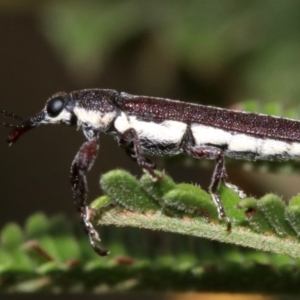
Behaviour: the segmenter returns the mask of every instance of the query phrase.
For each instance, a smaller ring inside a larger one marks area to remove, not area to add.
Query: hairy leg
[[[98,233],[91,222],[90,219],[92,213],[86,202],[88,189],[87,186],[86,174],[90,169],[94,163],[99,149],[98,136],[86,142],[82,145],[75,157],[72,163],[70,176],[72,187],[73,193],[73,197],[77,210],[80,214],[83,227],[95,252],[101,256],[104,256],[108,254],[108,251],[101,249],[98,245],[100,238]]]
[[[119,139],[119,145],[125,148],[126,153],[135,161],[136,161],[141,168],[150,174],[153,179],[159,179],[159,177],[154,171],[156,168],[154,163],[146,157],[145,157],[138,137],[136,131],[132,128],[130,128],[123,133]]]

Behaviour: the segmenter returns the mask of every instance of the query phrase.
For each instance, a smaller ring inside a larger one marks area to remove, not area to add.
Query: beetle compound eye
[[[54,98],[49,101],[46,108],[47,112],[50,117],[54,117],[58,116],[63,109],[64,107],[65,102],[62,98],[58,97],[59,98]]]

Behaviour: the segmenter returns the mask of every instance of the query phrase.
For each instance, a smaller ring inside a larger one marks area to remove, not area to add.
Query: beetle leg
[[[125,148],[126,153],[135,161],[136,161],[141,168],[150,174],[152,178],[156,180],[160,178],[154,171],[156,168],[154,163],[144,155],[143,150],[141,146],[140,141],[136,132],[133,128],[129,128],[129,129],[122,133],[122,134],[119,139],[119,145]]]
[[[216,165],[212,176],[211,183],[209,187],[209,192],[211,195],[213,200],[216,205],[218,211],[218,215],[220,219],[225,219],[227,223],[227,230],[229,231],[231,228],[231,222],[226,213],[220,198],[218,194],[218,188],[221,182],[227,184],[227,173],[225,167],[225,163],[223,151],[219,148],[212,146],[199,146],[195,145],[195,141],[190,127],[188,127],[183,139],[181,147],[182,150],[189,155],[196,158],[202,158],[214,160],[216,161]]]
[[[87,186],[86,174],[91,168],[94,163],[96,157],[99,149],[98,136],[95,136],[88,141],[83,144],[77,153],[72,163],[70,176],[72,187],[73,193],[73,197],[77,210],[80,214],[81,218],[81,222],[84,230],[88,236],[91,244],[95,252],[101,256],[104,256],[108,254],[108,251],[101,249],[98,245],[100,238],[98,233],[95,229],[93,225],[90,220],[91,214],[91,209],[88,207],[86,202],[88,189]]]
[[[218,211],[219,219],[225,219],[227,223],[227,230],[229,231],[231,228],[231,221],[227,216],[224,208],[220,198],[218,194],[218,188],[222,180],[225,183],[227,179],[227,175],[224,162],[224,157],[221,149],[215,147],[199,146],[186,146],[182,149],[192,157],[199,158],[213,159],[217,162],[212,176],[211,183],[209,187],[209,191],[216,206]]]

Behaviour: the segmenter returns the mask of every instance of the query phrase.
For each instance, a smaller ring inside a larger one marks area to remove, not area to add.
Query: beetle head
[[[18,125],[14,125],[6,123],[0,123],[3,126],[14,128],[7,138],[7,141],[10,145],[17,141],[22,134],[42,124],[58,124],[63,123],[69,125],[77,125],[78,127],[82,127],[84,134],[89,140],[101,131],[106,131],[110,128],[111,124],[117,115],[118,111],[114,104],[114,99],[119,96],[115,90],[95,89],[87,89],[69,93],[61,92],[55,94],[47,100],[44,109],[35,115],[23,121]],[[1,113],[14,118],[15,115],[6,111],[2,110]]]

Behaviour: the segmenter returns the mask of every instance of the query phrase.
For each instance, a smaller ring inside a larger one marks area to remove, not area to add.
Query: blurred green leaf
[[[192,78],[201,85],[202,80],[207,84],[216,80],[230,77],[238,79],[234,81],[234,88],[244,87],[243,92],[248,91],[247,95],[268,101],[295,101],[299,98],[300,90],[297,78],[300,66],[299,53],[300,39],[297,29],[300,24],[300,4],[296,1],[253,1],[229,0],[225,2],[206,0],[202,1],[192,0],[188,2],[178,1],[157,0],[149,2],[135,0],[117,1],[59,1],[43,2],[38,10],[43,32],[73,77],[91,81],[109,62],[114,60],[114,55],[126,45],[141,37],[143,41],[139,51],[136,69],[139,73],[140,83],[149,84],[152,80],[158,83],[156,74],[164,75],[159,80],[171,84],[176,77],[173,73],[181,68],[187,71]],[[153,70],[155,76],[150,76]],[[163,68],[158,67],[163,63]]]

